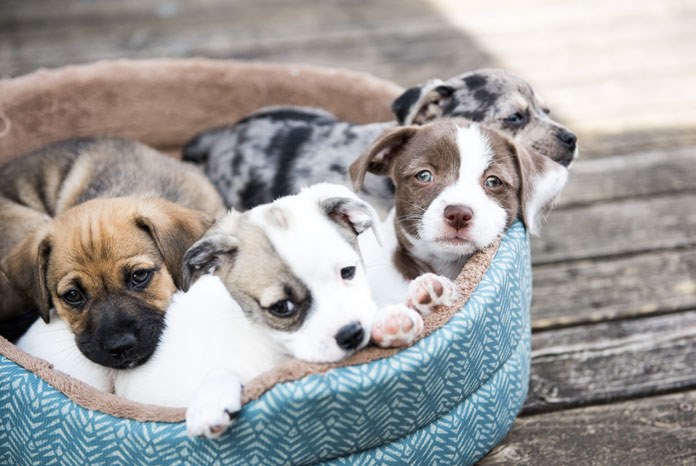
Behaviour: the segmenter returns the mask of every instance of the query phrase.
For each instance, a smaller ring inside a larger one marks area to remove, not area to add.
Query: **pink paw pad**
[[[446,277],[430,273],[428,273],[418,277],[410,282],[409,289],[408,306],[417,310],[423,315],[428,315],[441,306],[449,306],[453,305],[457,295],[454,283]]]
[[[403,305],[392,305],[379,310],[373,323],[371,336],[374,343],[378,346],[386,348],[407,346],[413,343],[423,328],[423,321],[421,315],[413,310]]]

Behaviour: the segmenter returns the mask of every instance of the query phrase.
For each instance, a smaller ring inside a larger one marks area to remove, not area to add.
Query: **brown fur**
[[[198,210],[214,216],[224,213],[222,200],[210,183],[193,169],[134,141],[109,138],[64,141],[50,145],[33,153],[25,155],[0,167],[0,261],[28,235],[51,223],[52,219],[73,207],[94,198],[133,196],[141,198],[157,196],[189,208]],[[49,316],[46,301],[42,296],[28,296],[15,288],[8,280],[9,273],[5,269],[0,278],[0,321],[10,319],[30,310],[33,303],[41,303],[37,309],[46,320]],[[161,251],[184,252],[191,243],[174,244],[188,236],[173,229],[170,237],[162,237],[168,244],[160,246]],[[180,280],[178,268],[171,268],[175,279]],[[166,218],[159,216],[157,225],[166,223]],[[153,223],[149,228],[157,228]]]
[[[81,312],[68,312],[61,297],[72,284],[78,283],[90,297],[90,302],[101,300],[131,316],[134,322],[141,322],[138,313],[143,309],[149,339],[158,337],[159,320],[176,288],[182,286],[181,259],[184,253],[203,233],[212,222],[212,218],[225,212],[222,200],[210,183],[195,170],[136,142],[123,139],[103,138],[63,141],[25,155],[0,167],[0,269],[0,322],[8,321],[3,330],[16,335],[21,332],[13,326],[13,321],[27,322],[21,316],[35,310],[48,322],[51,306],[69,323],[78,340],[97,333],[102,324],[94,323],[96,308]],[[124,291],[124,266],[137,257],[143,260],[141,264],[129,263],[132,269],[155,270],[153,278],[146,291],[135,294]],[[139,324],[132,324],[137,334]]]
[[[430,204],[449,186],[457,182],[460,168],[460,155],[456,140],[456,128],[469,126],[471,122],[461,119],[447,119],[420,126],[397,127],[388,129],[349,167],[356,191],[360,189],[366,173],[389,176],[395,187],[395,228],[399,245],[393,257],[395,265],[405,278],[412,279],[424,273],[432,271],[429,265],[418,260],[409,253],[410,245],[403,232],[417,238],[423,214]],[[521,148],[506,137],[495,131],[481,127],[481,131],[487,138],[493,150],[493,160],[480,178],[481,184],[488,176],[497,176],[504,184],[494,188],[485,188],[489,196],[507,211],[507,227],[520,215],[526,221],[523,207],[530,195],[531,184],[523,184],[543,169],[544,157]],[[428,170],[433,174],[434,182],[424,184],[417,180],[415,175],[422,170]]]
[[[2,264],[14,288],[38,309],[45,321],[49,320],[49,309],[52,305],[60,317],[68,323],[74,333],[79,347],[93,361],[112,367],[120,363],[109,359],[99,347],[122,323],[139,338],[145,348],[142,355],[133,354],[138,358],[149,357],[148,349],[155,346],[161,329],[161,319],[176,288],[181,286],[181,259],[186,249],[201,237],[211,222],[209,215],[156,198],[145,199],[124,197],[91,200],[66,211],[50,223],[32,233],[11,251]],[[151,277],[144,287],[133,287],[130,276],[136,271],[149,271]],[[86,301],[77,307],[66,300],[66,293],[77,290]]]
[[[245,215],[232,211],[187,252],[184,261],[190,266],[196,264],[206,264],[202,268],[191,271],[188,279],[189,284],[213,267],[231,294],[252,320],[262,319],[264,324],[274,329],[282,331],[293,331],[301,326],[311,305],[311,297],[309,291],[293,273],[291,269],[275,252],[267,236],[259,227],[248,222]],[[278,317],[269,312],[262,311],[281,301],[291,299],[298,311],[290,317]],[[275,219],[279,214],[285,219],[285,214],[278,208],[273,208]],[[253,275],[245,272],[254,270]]]

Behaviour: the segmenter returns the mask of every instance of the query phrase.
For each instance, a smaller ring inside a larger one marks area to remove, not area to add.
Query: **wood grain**
[[[626,199],[636,197],[644,197],[689,191],[696,192],[696,145],[671,149],[643,152],[627,155],[588,160],[580,159],[571,168],[570,179],[562,195],[557,209],[591,204],[605,201]]]
[[[581,261],[534,267],[533,278],[532,327],[537,330],[594,322],[659,314],[696,308],[696,248],[681,250],[670,250],[637,255],[629,257],[594,261]]]
[[[570,465],[574,466],[597,465],[693,465],[696,458],[696,390],[682,393],[641,399],[609,405],[562,411],[553,413],[523,417],[517,420],[512,430],[505,440],[480,462],[479,466],[504,465]]]
[[[649,318],[608,322],[534,334],[532,342],[532,365],[530,390],[523,412],[527,414],[651,395],[687,388],[696,388],[696,311]]]
[[[532,242],[532,256],[534,264],[545,264],[571,260],[624,255],[670,248],[678,248],[696,245],[696,193],[680,193],[675,195],[654,196],[644,199],[621,200],[561,210],[552,213],[547,224],[543,227],[541,235]]]

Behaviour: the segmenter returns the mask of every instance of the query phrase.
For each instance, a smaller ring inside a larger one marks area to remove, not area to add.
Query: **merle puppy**
[[[567,168],[578,154],[575,134],[551,118],[549,110],[528,83],[506,71],[498,69],[483,69],[459,75],[446,81],[432,80],[407,90],[392,103],[396,121],[359,125],[340,120],[331,113],[315,108],[287,106],[266,107],[255,112],[231,126],[202,133],[187,144],[183,153],[184,159],[204,166],[204,170],[223,196],[227,204],[239,210],[249,209],[284,195],[296,193],[304,186],[323,181],[351,185],[347,167],[387,128],[399,125],[419,125],[438,118],[462,117],[500,131],[522,145],[533,149]],[[360,193],[361,197],[383,213],[393,205],[393,185],[389,179],[368,174]]]

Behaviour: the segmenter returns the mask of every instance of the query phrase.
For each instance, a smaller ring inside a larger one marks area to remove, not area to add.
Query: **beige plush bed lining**
[[[320,106],[349,121],[360,123],[391,120],[390,104],[402,90],[399,86],[362,73],[305,66],[262,64],[194,59],[176,60],[115,61],[40,71],[22,77],[0,81],[0,164],[50,142],[73,137],[103,135],[131,137],[177,156],[181,146],[195,134],[204,129],[231,123],[261,106],[284,104]],[[46,361],[30,356],[0,337],[0,353],[39,376],[81,406],[120,417],[144,421],[177,422],[184,420],[184,410],[145,405],[131,402],[97,390],[52,368]],[[322,365],[291,361],[258,377],[245,386],[243,397],[245,402],[258,398],[275,384],[338,367],[363,363],[393,355],[396,351],[371,347],[338,364]],[[498,243],[471,257],[457,280],[460,298],[454,307],[426,317],[423,337],[445,324],[468,298],[485,273],[498,247]]]

